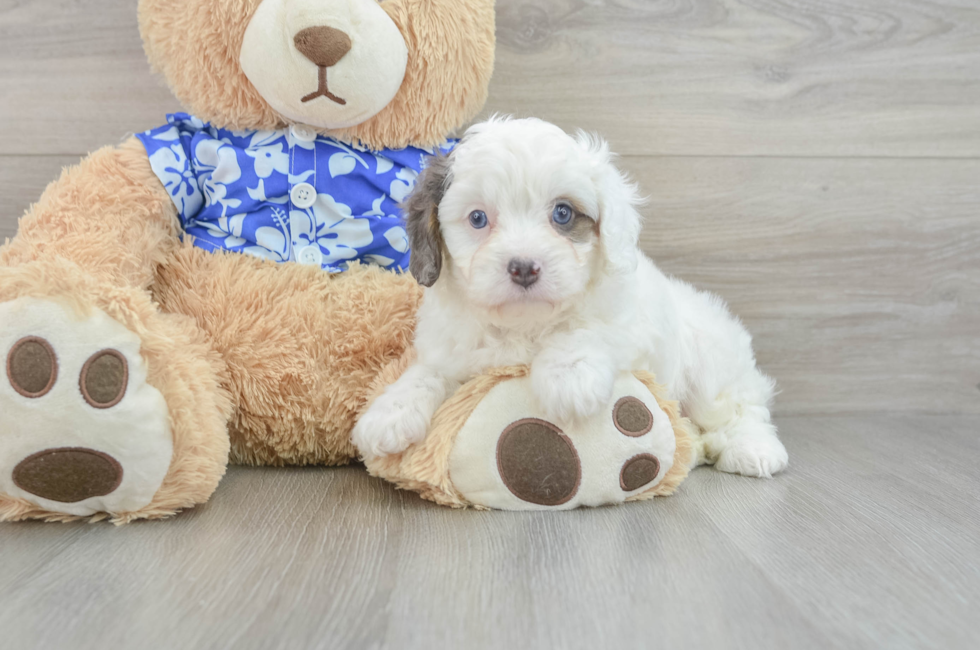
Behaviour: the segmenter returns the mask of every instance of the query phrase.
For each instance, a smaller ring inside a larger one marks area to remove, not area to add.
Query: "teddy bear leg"
[[[155,268],[179,245],[179,226],[175,209],[165,189],[153,173],[143,145],[134,137],[117,147],[106,147],[90,155],[79,164],[65,169],[60,178],[49,185],[39,200],[20,220],[17,235],[0,248],[0,266],[14,266],[37,260],[59,258],[71,262],[88,274],[120,286],[148,287],[153,280]]]
[[[334,465],[348,462],[357,455],[349,437],[356,417],[382,367],[401,356],[411,342],[422,290],[410,276],[356,263],[343,273],[334,274],[296,263],[278,264],[235,253],[213,253],[185,245],[161,268],[154,286],[154,296],[165,311],[191,315],[228,366],[228,386],[234,405],[230,429],[233,462],[252,465]]]
[[[595,415],[563,423],[551,422],[531,389],[527,367],[500,369],[468,382],[436,412],[427,439],[398,455],[367,459],[368,471],[444,505],[481,507],[510,510],[544,510],[606,505],[671,494],[688,473],[692,454],[690,423],[679,415],[676,403],[665,399],[662,390],[648,373],[621,373],[614,382],[614,397]]]
[[[449,461],[449,472],[455,489],[468,501],[482,506],[508,510],[559,509],[613,504],[670,492],[687,472],[686,464],[678,456],[678,444],[672,420],[650,389],[633,374],[624,373],[615,380],[613,399],[595,415],[561,424],[548,420],[532,394],[529,377],[516,378],[496,385],[479,404],[458,433]]]
[[[225,367],[190,318],[160,312],[148,290],[157,268],[179,244],[177,214],[165,190],[152,171],[143,146],[134,137],[119,147],[99,149],[76,166],[65,170],[20,221],[18,234],[0,248],[0,453],[0,520],[29,519],[63,520],[79,517],[112,518],[116,521],[165,516],[206,500],[223,474],[228,454],[227,425],[230,401],[221,385]]]
[[[56,258],[0,268],[0,504],[0,520],[38,519],[111,518],[117,522],[171,515],[180,509],[208,500],[224,471],[228,454],[227,423],[231,402],[222,388],[223,364],[190,318],[160,312],[145,290],[117,285],[83,272],[71,262]]]

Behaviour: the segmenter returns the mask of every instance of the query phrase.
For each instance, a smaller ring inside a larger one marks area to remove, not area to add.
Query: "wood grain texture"
[[[769,481],[723,475],[708,468],[698,469],[675,497],[624,506],[556,513],[461,512],[437,507],[367,476],[361,468],[303,469],[232,469],[210,504],[170,521],[126,526],[25,524],[4,526],[0,548],[6,561],[0,564],[0,620],[5,649],[122,647],[161,648],[573,648],[658,647],[715,648],[975,648],[979,637],[970,622],[980,613],[980,517],[976,508],[980,487],[974,460],[980,451],[977,416],[862,416],[850,417],[791,417],[778,420],[793,461],[787,473]]]
[[[937,412],[980,412],[980,161],[961,160],[650,158],[625,158],[621,165],[633,175],[648,198],[642,246],[664,270],[724,296],[754,334],[759,363],[779,381],[778,411],[782,413],[834,413],[891,408]]]
[[[76,156],[51,155],[53,156],[0,156],[0,243],[16,234],[18,220],[32,203],[36,202],[48,184],[58,178],[64,166],[78,163],[80,157]]]
[[[488,110],[539,116],[563,127],[602,131],[623,154],[851,156],[943,156],[976,157],[980,152],[980,5],[970,0],[793,0],[778,2],[770,0],[530,0],[498,3],[498,60]]]
[[[487,110],[536,115],[567,127],[604,131],[621,152],[631,154],[917,156],[980,156],[980,6],[970,0],[876,0],[857,3],[818,0],[664,0],[653,2],[634,0],[498,0],[498,61]],[[0,153],[82,153],[162,122],[162,115],[179,107],[159,78],[150,75],[137,33],[133,0],[0,0],[0,74],[5,86],[0,98]]]
[[[0,0],[0,79],[3,85],[0,102],[0,155],[74,154],[76,158],[105,145],[118,143],[128,135],[165,123],[165,114],[181,108],[160,77],[152,74],[141,45],[136,18],[136,2],[131,0]]]

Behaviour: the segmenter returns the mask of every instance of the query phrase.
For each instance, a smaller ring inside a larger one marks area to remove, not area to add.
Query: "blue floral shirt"
[[[146,148],[151,167],[167,190],[176,207],[185,232],[193,237],[194,245],[210,250],[232,250],[276,261],[297,261],[333,272],[344,271],[347,262],[355,259],[393,269],[408,269],[410,250],[398,205],[411,191],[427,157],[435,152],[411,147],[399,150],[372,151],[346,144],[300,126],[281,131],[234,131],[215,128],[190,115],[179,113],[167,116],[169,124],[137,135]]]

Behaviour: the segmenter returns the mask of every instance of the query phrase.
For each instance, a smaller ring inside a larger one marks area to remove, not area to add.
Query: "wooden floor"
[[[366,476],[363,469],[232,469],[210,504],[170,521],[125,527],[29,524],[0,526],[0,648],[554,648],[680,647],[701,648],[980,648],[980,163],[980,2],[973,0],[598,0],[498,0],[498,63],[487,110],[528,115],[604,134],[646,194],[644,247],[664,269],[723,295],[755,335],[760,365],[778,380],[777,423],[792,457],[789,471],[768,482],[697,470],[674,498],[616,508],[537,515],[448,511]],[[158,125],[179,106],[142,57],[132,0],[0,0],[0,238],[15,234],[17,218],[65,164],[134,132]]]
[[[542,514],[445,510],[366,475],[362,468],[306,469],[232,469],[210,504],[168,522],[138,524],[115,530],[106,525],[6,525],[0,536],[0,623],[4,648],[234,648],[765,648],[977,648],[980,593],[980,483],[977,479],[980,416],[864,415],[779,418],[794,465],[771,482],[737,477],[706,469],[696,471],[675,497],[626,506]]]

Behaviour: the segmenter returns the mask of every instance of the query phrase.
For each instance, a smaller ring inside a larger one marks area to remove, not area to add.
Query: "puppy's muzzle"
[[[531,260],[515,258],[510,261],[508,265],[508,272],[513,282],[525,288],[529,287],[537,281],[541,271],[541,267],[535,262]]]

